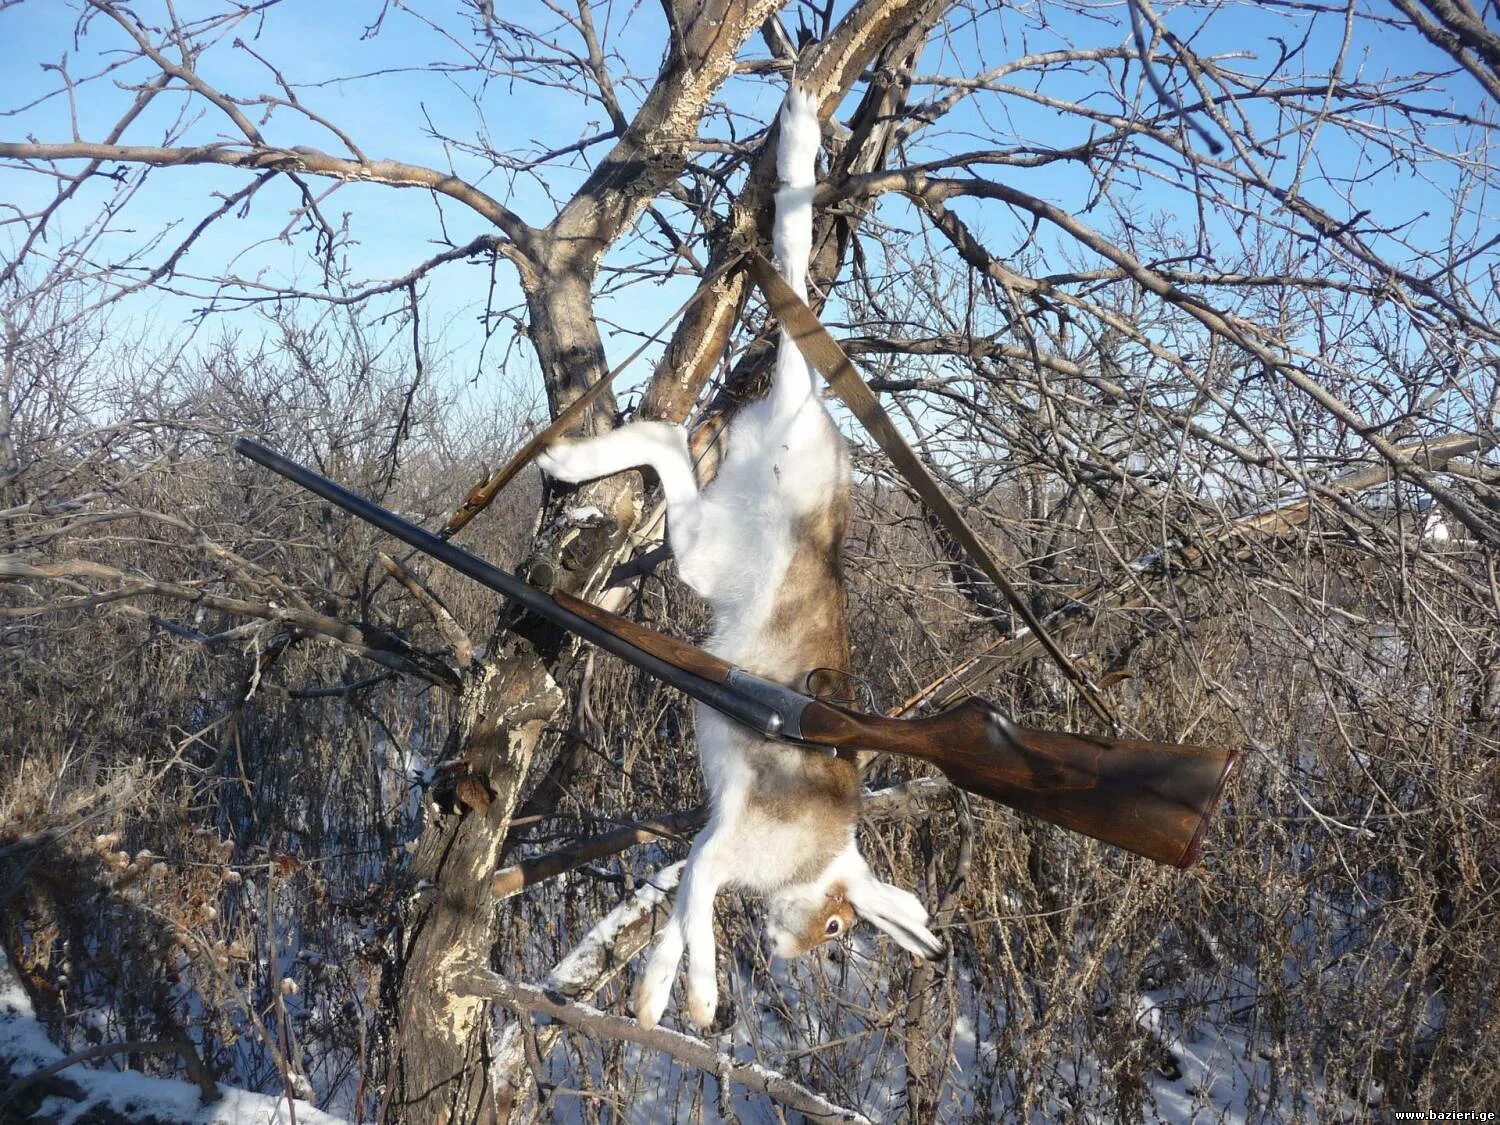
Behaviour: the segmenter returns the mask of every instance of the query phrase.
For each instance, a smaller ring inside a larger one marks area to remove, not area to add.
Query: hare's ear
[[[927,927],[928,914],[918,899],[909,892],[878,880],[866,870],[860,877],[851,880],[848,887],[848,899],[859,915],[869,921],[910,952],[930,960],[940,959],[947,953],[944,945]]]

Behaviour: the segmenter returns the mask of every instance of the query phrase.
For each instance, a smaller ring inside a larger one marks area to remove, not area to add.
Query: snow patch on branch
[[[580,942],[550,970],[539,987],[574,998],[591,995],[602,984],[615,957],[614,946],[622,932],[639,924],[658,909],[677,885],[685,862],[677,862],[658,872],[592,927]],[[496,1044],[491,1075],[512,1085],[526,1068],[525,1047],[519,1022],[510,1022],[502,1031]]]
[[[662,904],[677,885],[683,865],[681,861],[661,870],[637,890],[636,894],[622,903],[597,923],[585,936],[547,975],[543,987],[575,996],[579,987],[586,987],[597,978],[604,969],[612,955],[615,942],[621,931],[636,924]]]

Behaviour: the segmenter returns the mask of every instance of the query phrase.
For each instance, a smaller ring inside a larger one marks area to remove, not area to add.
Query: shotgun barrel
[[[236,451],[510,599],[541,618],[574,633],[769,738],[779,736],[783,717],[769,706],[701,673],[713,671],[710,663],[700,661],[697,672],[681,667],[627,639],[636,633],[650,633],[633,622],[561,593],[552,596],[314,471],[250,439],[240,438],[233,444]],[[574,611],[579,606],[591,611],[585,616]],[[727,677],[729,665],[719,662]],[[681,645],[681,649],[697,652],[692,646]]]
[[[1165,864],[1186,869],[1199,859],[1212,815],[1237,764],[1236,752],[1216,748],[1113,738],[1022,728],[983,699],[970,699],[936,715],[907,720],[860,713],[759,677],[689,644],[661,634],[563,592],[546,593],[411,522],[252,440],[238,439],[235,450],[523,606],[532,613],[586,639],[766,737],[822,748],[884,751],[930,762],[962,789]]]

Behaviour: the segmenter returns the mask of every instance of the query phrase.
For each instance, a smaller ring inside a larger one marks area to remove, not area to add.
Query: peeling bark
[[[563,702],[563,694],[541,661],[518,639],[504,657],[487,662],[461,700],[461,755],[478,775],[488,778],[495,795],[488,808],[430,817],[412,867],[412,876],[424,887],[402,911],[400,982],[390,998],[398,1015],[392,1047],[395,1062],[390,1093],[381,1115],[384,1120],[480,1121],[492,1119],[484,1067],[472,1064],[483,1056],[488,1028],[486,1004],[476,997],[456,995],[451,986],[452,976],[476,948],[487,953],[494,940],[494,910],[487,879],[496,864],[520,786],[545,723]]]

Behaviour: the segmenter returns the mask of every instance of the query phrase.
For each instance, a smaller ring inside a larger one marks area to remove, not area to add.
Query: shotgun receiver
[[[1236,751],[1021,728],[991,703],[974,697],[937,715],[908,720],[865,714],[749,673],[699,649],[560,591],[547,593],[254,441],[238,439],[235,450],[497,592],[535,614],[603,648],[766,737],[834,752],[840,749],[881,751],[927,761],[964,790],[1163,863],[1189,868],[1201,855],[1209,821],[1238,759]]]

